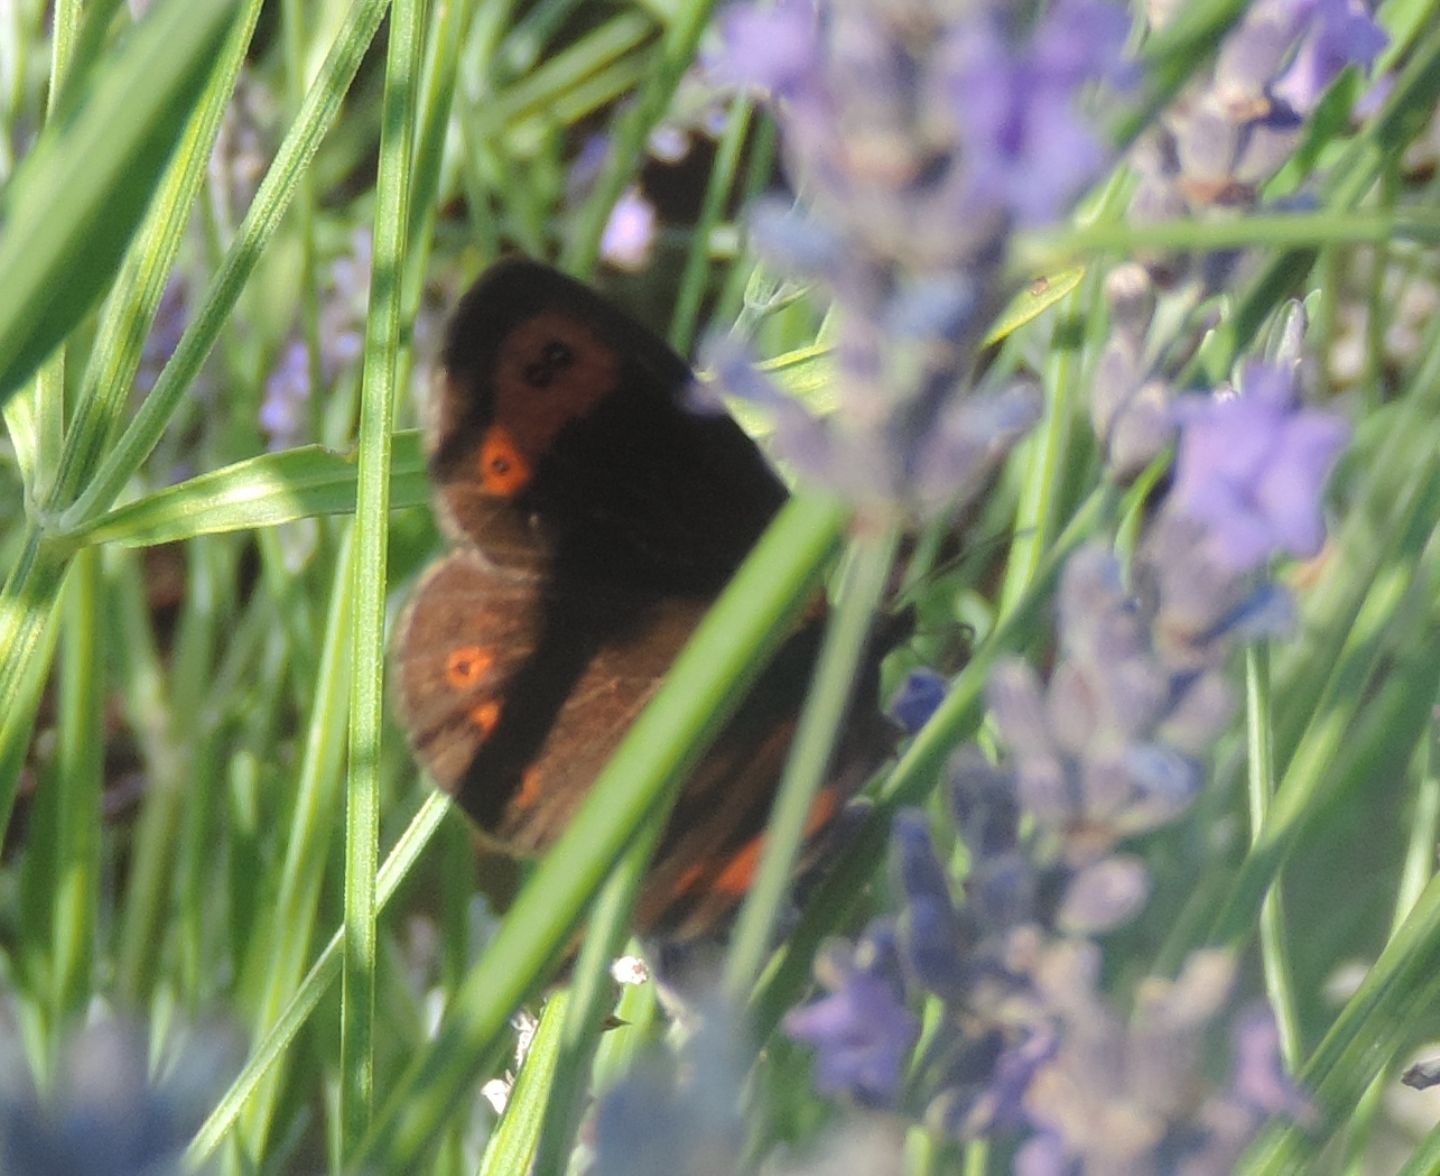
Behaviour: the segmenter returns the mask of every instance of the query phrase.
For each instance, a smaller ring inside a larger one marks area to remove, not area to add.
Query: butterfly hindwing
[[[517,851],[541,850],[556,836],[658,684],[703,611],[703,602],[659,597],[642,598],[602,586],[571,594],[544,580],[493,569],[478,552],[460,548],[426,573],[399,628],[395,642],[400,716],[416,754],[437,784],[452,794],[486,834]]]

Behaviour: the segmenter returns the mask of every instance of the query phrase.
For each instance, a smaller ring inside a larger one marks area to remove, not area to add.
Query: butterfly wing
[[[537,851],[552,842],[654,689],[694,621],[667,609],[643,608],[613,592],[566,593],[538,578],[492,568],[476,551],[461,549],[438,563],[423,578],[399,626],[394,643],[399,713],[416,755],[438,785],[452,794],[485,833],[517,851]]]
[[[581,284],[539,263],[518,259],[497,264],[467,293],[451,325],[432,408],[430,469],[442,518],[453,536],[478,547],[498,566],[544,571],[553,577],[630,583],[647,591],[699,595],[718,593],[787,495],[758,448],[727,414],[695,412],[688,403],[691,370],[664,342]]]
[[[756,446],[728,415],[696,413],[687,405],[690,369],[667,345],[586,287],[538,263],[515,259],[493,266],[465,297],[451,324],[427,433],[438,515],[459,548],[426,575],[396,633],[400,715],[419,760],[489,836],[515,851],[541,851],[558,836],[708,608],[784,501],[787,493]],[[687,938],[710,929],[744,891],[759,855],[760,840],[817,652],[824,617],[817,612],[791,636],[693,773],[660,842],[636,918],[641,928]],[[812,812],[812,829],[823,826],[890,743],[873,718],[875,665],[869,665],[839,759],[842,770]]]

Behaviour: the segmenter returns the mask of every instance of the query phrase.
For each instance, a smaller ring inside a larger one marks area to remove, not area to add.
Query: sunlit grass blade
[[[570,994],[562,989],[548,999],[499,1124],[489,1140],[477,1176],[508,1176],[512,1173],[530,1172],[540,1146],[550,1088],[559,1073],[562,1056],[562,1033],[569,1019]],[[563,1167],[553,1166],[533,1170],[561,1172]]]
[[[198,1164],[208,1159],[218,1148],[263,1077],[270,1073],[282,1054],[299,1033],[332,983],[340,977],[344,927],[334,933],[268,1034],[255,1045],[244,1066],[199,1129],[186,1152],[190,1162]],[[442,822],[450,816],[448,798],[437,792],[429,796],[406,828],[381,867],[376,882],[377,908],[383,911],[431,841]]]
[[[104,308],[86,366],[79,397],[49,499],[55,506],[68,506],[86,476],[96,467],[106,442],[117,428],[142,357],[145,339],[155,320],[197,196],[208,173],[218,131],[248,49],[261,6],[260,0],[248,0],[219,47],[215,67],[181,136],[173,161],[163,176],[148,213],[118,271],[114,288]]]
[[[356,503],[356,458],[317,446],[306,446],[246,460],[181,482],[111,510],[75,532],[73,539],[88,544],[110,543],[135,547],[180,541],[202,535],[269,527],[310,517],[354,512]],[[420,506],[429,501],[429,489],[419,433],[411,431],[394,434],[391,468],[390,507]]]
[[[344,763],[349,691],[354,570],[353,543],[348,536],[337,552],[324,638],[317,668],[317,683],[306,730],[303,757],[296,774],[295,798],[273,910],[272,933],[254,943],[242,977],[242,991],[255,993],[254,1033],[258,1041],[279,1024],[304,975],[304,965],[310,954],[330,845],[343,808]],[[242,1126],[247,1154],[263,1155],[288,1068],[278,1058],[247,1106]]]
[[[340,1155],[347,1164],[370,1124],[375,1096],[374,1043],[378,948],[375,883],[379,838],[380,743],[384,720],[384,650],[392,437],[400,371],[401,319],[415,125],[424,41],[425,0],[396,0],[390,11],[376,203],[374,258],[365,333],[358,449],[353,604],[353,688],[351,693],[344,896],[346,934],[341,1005]]]

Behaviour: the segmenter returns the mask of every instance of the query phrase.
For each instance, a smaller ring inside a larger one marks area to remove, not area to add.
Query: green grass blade
[[[141,359],[146,335],[154,322],[196,198],[206,178],[220,124],[233,91],[259,15],[262,0],[249,0],[218,50],[217,63],[184,130],[174,160],[164,174],[150,210],[125,259],[101,318],[49,501],[61,508],[73,500],[84,478],[99,464],[104,446],[120,422]]]
[[[899,533],[893,528],[857,537],[840,598],[827,630],[808,696],[799,718],[791,751],[767,827],[759,868],[734,930],[724,974],[725,989],[736,1008],[744,1003],[771,949],[775,930],[800,855],[813,802],[825,782],[861,669],[874,617],[888,585]]]
[[[477,1176],[509,1176],[514,1173],[541,1172],[563,1172],[563,1166],[532,1167],[541,1143],[550,1088],[561,1070],[563,1032],[570,1022],[571,999],[568,991],[560,990],[548,999],[501,1120],[489,1140]]]
[[[50,123],[4,194],[6,230],[0,245],[0,271],[6,274],[6,292],[0,310],[0,403],[16,391],[84,316],[108,284],[155,191],[165,163],[176,146],[192,108],[213,67],[215,52],[235,13],[231,0],[170,0],[156,5],[115,55],[86,78],[86,92],[71,117]]]
[[[197,1132],[186,1152],[190,1163],[198,1165],[209,1159],[220,1145],[259,1084],[302,1029],[333,982],[340,977],[345,930],[343,926],[333,934],[269,1033],[256,1045],[246,1063]],[[437,792],[428,797],[387,857],[376,880],[377,908],[383,912],[450,812],[448,798]]]
[[[72,538],[87,544],[116,544],[135,547],[180,541],[201,535],[255,529],[322,515],[352,513],[356,508],[356,458],[317,446],[306,446],[246,460],[181,482],[103,514],[74,533]],[[390,507],[421,506],[431,500],[419,432],[394,433],[391,467]]]
[[[50,646],[45,639],[45,629],[58,610],[59,595],[67,564],[64,552],[45,543],[38,529],[32,527],[21,539],[21,554],[0,592],[0,716],[24,713],[30,692],[39,686]],[[14,805],[16,777],[7,772],[0,782],[8,791],[0,796],[0,841],[7,830]],[[13,755],[23,754],[23,747],[6,750],[6,763],[19,767]],[[6,727],[13,735],[21,735],[20,728]]]
[[[299,117],[287,133],[201,305],[168,364],[124,434],[107,453],[99,470],[61,520],[64,528],[76,528],[109,507],[154,448],[209,353],[261,255],[274,236],[302,175],[338,114],[346,92],[388,7],[388,0],[356,0],[306,98]]]
[[[354,572],[353,543],[347,535],[337,554],[324,637],[316,676],[317,686],[306,734],[303,757],[296,776],[296,796],[275,903],[271,934],[255,945],[247,965],[242,988],[259,992],[254,1020],[254,1037],[262,1039],[279,1025],[301,982],[311,946],[332,838],[343,804],[344,768],[350,674]],[[287,1069],[277,1060],[248,1104],[242,1128],[248,1154],[262,1155],[281,1093]]]
[[[625,852],[596,901],[570,984],[571,998],[560,1042],[560,1060],[545,1095],[544,1116],[540,1124],[534,1171],[540,1173],[563,1172],[591,1091],[595,1058],[615,995],[609,967],[622,951],[627,938],[633,908],[663,825],[651,820]]]
[[[380,746],[384,717],[383,679],[391,448],[400,360],[401,318],[414,134],[423,45],[424,0],[396,0],[390,16],[375,222],[374,258],[366,331],[358,453],[353,636],[354,683],[351,697],[346,821],[345,916],[347,929],[341,1007],[340,1155],[347,1162],[370,1125],[374,1095],[374,1046],[377,952],[375,885],[379,832]]]
[[[64,614],[59,758],[51,784],[59,794],[54,886],[53,1019],[58,1028],[83,1012],[94,984],[93,972],[100,898],[100,846],[102,774],[105,739],[104,702],[105,590],[98,551],[77,555],[67,580]]]

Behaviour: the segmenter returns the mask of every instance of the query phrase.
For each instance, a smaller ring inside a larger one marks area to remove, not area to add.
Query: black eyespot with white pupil
[[[539,389],[547,387],[566,369],[574,363],[575,357],[572,348],[561,340],[552,338],[541,347],[538,356],[525,366],[522,373],[523,378],[528,386]]]

